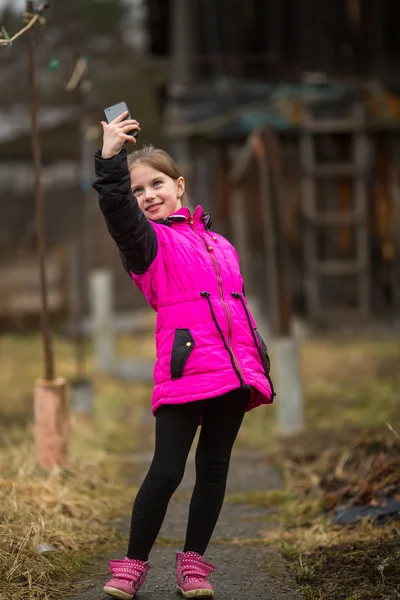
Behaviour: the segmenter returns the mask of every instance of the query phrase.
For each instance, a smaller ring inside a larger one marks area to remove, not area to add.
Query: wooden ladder
[[[367,226],[368,214],[368,178],[370,162],[369,144],[365,131],[365,120],[363,107],[357,103],[351,108],[350,117],[318,118],[307,115],[303,124],[300,140],[301,165],[302,171],[301,204],[304,227],[303,234],[305,273],[305,292],[308,314],[312,321],[326,320],[333,313],[347,313],[350,317],[356,313],[361,318],[368,317],[370,310],[369,247]],[[323,231],[328,236],[329,228],[355,227],[355,258],[321,259],[318,255],[317,239]],[[322,211],[317,209],[317,183],[323,179],[337,182],[344,177],[352,178],[353,184],[353,205],[351,210],[341,211],[338,193],[337,208]],[[323,306],[321,294],[324,281],[329,277],[336,277],[338,282],[346,276],[356,277],[356,306],[350,308],[336,304],[331,311]],[[351,141],[350,161],[342,162],[322,162],[317,161],[316,137],[327,135],[348,134]]]

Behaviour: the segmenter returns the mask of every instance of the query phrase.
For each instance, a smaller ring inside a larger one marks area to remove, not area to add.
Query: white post
[[[104,373],[111,373],[115,365],[115,339],[113,305],[113,283],[112,272],[107,269],[99,269],[92,272],[89,279],[91,308],[92,333],[95,368],[98,371]]]
[[[274,344],[273,361],[274,385],[277,395],[276,402],[277,418],[279,431],[284,434],[290,434],[301,431],[304,426],[303,403],[303,399],[300,370],[300,362],[298,341],[295,336],[274,338]]]
[[[275,407],[277,412],[277,426],[280,433],[285,434],[292,434],[304,429],[304,413],[300,366],[300,348],[305,335],[304,331],[296,332],[291,337],[272,337],[268,322],[263,317],[255,298],[248,298],[249,307],[257,323],[257,327],[269,350],[271,362],[271,375],[276,393]]]

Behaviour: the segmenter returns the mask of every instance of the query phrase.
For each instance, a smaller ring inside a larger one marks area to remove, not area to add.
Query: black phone
[[[126,102],[120,102],[116,104],[106,108],[104,110],[105,115],[108,123],[109,123],[124,112],[128,111],[128,116],[123,120],[128,120],[132,119],[131,115]],[[138,133],[137,129],[132,131],[127,134],[136,138],[138,137]]]

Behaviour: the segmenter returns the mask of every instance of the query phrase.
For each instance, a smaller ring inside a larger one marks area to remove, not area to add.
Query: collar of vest
[[[192,215],[188,207],[183,207],[174,213],[170,215],[165,219],[155,221],[155,223],[162,224],[169,226],[176,223],[180,223],[189,222],[192,216],[194,224],[200,221],[204,224],[205,228],[209,230],[211,226],[212,218],[210,213],[204,213],[202,207],[198,204]]]

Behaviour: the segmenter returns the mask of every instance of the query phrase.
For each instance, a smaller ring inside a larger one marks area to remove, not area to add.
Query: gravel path
[[[217,566],[215,572],[210,578],[215,590],[215,600],[300,600],[301,596],[293,579],[287,571],[285,561],[277,551],[267,547],[262,540],[271,524],[266,521],[268,510],[245,504],[236,504],[229,501],[224,504],[212,541],[204,558]],[[180,550],[185,533],[188,508],[188,494],[192,491],[194,480],[194,462],[192,454],[189,458],[184,479],[176,495],[171,501],[164,524],[160,533],[159,542],[154,548],[150,558],[153,566],[144,585],[136,596],[138,600],[175,600],[179,598],[175,591],[174,565],[176,551]],[[270,490],[280,487],[280,481],[276,472],[260,453],[238,450],[233,453],[228,483],[227,494]],[[100,572],[90,583],[90,587],[73,600],[105,600],[110,598],[101,592],[107,577],[107,556],[99,568]],[[140,467],[136,476],[139,484],[146,472],[152,456],[148,451],[137,455]],[[124,524],[125,532],[129,529],[130,515]],[[125,549],[123,550],[113,558],[123,558]]]

